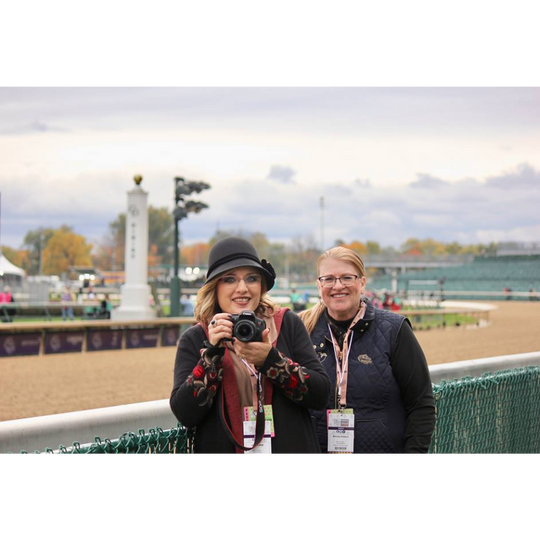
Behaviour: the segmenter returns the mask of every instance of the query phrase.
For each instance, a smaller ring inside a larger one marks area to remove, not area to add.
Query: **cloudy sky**
[[[68,224],[94,242],[99,242],[111,221],[126,208],[126,192],[133,186],[133,175],[141,174],[152,206],[173,208],[173,177],[207,181],[213,187],[197,196],[211,208],[182,222],[183,243],[206,240],[219,228],[261,232],[276,242],[310,236],[327,247],[336,239],[372,241],[397,247],[409,237],[432,238],[445,242],[540,241],[540,88],[284,88],[24,88],[0,87],[0,175],[2,244],[19,247],[27,230]]]

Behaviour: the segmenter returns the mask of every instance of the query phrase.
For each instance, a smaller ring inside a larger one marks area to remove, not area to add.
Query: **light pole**
[[[175,199],[175,207],[173,211],[174,229],[174,274],[171,279],[170,288],[170,317],[176,317],[180,316],[180,295],[181,291],[179,273],[180,254],[179,245],[179,224],[180,220],[187,218],[190,212],[198,213],[209,206],[201,201],[185,200],[185,197],[194,193],[199,193],[211,187],[209,184],[199,181],[187,181],[181,177],[174,177]]]

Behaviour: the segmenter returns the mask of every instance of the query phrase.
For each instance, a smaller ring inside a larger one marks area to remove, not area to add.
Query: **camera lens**
[[[242,321],[237,323],[234,327],[234,334],[240,341],[247,342],[251,341],[255,334],[257,329],[253,323],[249,321]]]

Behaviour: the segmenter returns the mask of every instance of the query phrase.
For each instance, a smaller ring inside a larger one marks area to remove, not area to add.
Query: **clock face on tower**
[[[139,215],[139,210],[138,206],[134,204],[130,204],[128,208],[128,213],[134,217],[135,217]]]

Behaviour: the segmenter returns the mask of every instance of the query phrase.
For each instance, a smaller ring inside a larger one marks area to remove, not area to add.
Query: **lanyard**
[[[349,326],[343,340],[343,351],[341,351],[337,340],[333,334],[329,323],[328,325],[329,331],[332,338],[336,362],[336,371],[337,375],[336,380],[338,399],[337,405],[340,410],[346,407],[346,397],[348,370],[348,363],[350,351],[354,333],[352,328],[361,318],[362,320],[365,311],[362,304],[360,309]]]
[[[262,404],[260,399],[259,398],[262,394],[262,389],[261,374],[260,372],[256,372],[243,358],[240,358],[241,360],[248,369],[257,379],[257,393],[259,404],[259,410]]]
[[[349,329],[345,335],[343,342],[343,350],[342,352],[339,346],[337,340],[333,334],[329,324],[328,326],[333,343],[336,362],[336,382],[338,397],[338,407],[341,409],[346,407],[346,396],[348,367],[348,363],[350,351],[349,342],[349,332],[351,343],[355,332]]]

